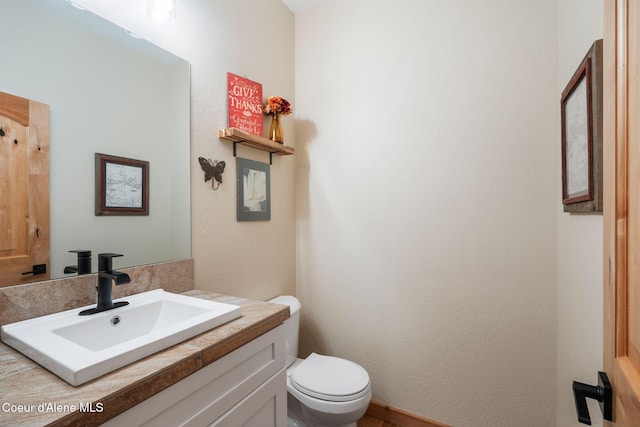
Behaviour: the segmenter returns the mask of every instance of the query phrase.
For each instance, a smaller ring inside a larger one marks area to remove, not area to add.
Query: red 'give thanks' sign
[[[262,86],[261,84],[229,72],[228,75],[228,127],[233,128],[237,128],[255,135],[262,136],[263,130],[262,97]]]

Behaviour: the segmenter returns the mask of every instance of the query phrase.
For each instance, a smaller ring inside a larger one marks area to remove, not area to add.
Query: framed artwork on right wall
[[[576,213],[602,213],[602,125],[603,121],[602,102],[602,39],[595,41],[563,91],[561,101],[562,184],[562,201],[565,212]]]

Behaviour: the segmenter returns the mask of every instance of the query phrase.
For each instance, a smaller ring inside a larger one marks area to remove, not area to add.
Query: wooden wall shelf
[[[251,134],[235,128],[225,128],[218,131],[219,138],[225,140],[230,141],[234,143],[234,157],[235,155],[235,144],[238,143],[277,155],[291,155],[295,154],[295,149],[286,145],[275,142],[263,137]]]

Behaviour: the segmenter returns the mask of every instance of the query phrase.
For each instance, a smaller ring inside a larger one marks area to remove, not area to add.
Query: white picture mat
[[[107,162],[105,166],[105,207],[111,207],[143,208],[143,168]]]
[[[565,106],[566,158],[566,187],[567,197],[573,198],[588,194],[589,190],[589,161],[588,128],[587,91],[586,79],[583,77],[574,90],[567,99]]]

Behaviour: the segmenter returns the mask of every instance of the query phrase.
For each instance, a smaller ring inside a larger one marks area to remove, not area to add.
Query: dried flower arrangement
[[[290,114],[292,111],[291,105],[285,98],[275,96],[267,97],[267,101],[263,109],[263,113],[266,115],[281,115],[285,116]]]

